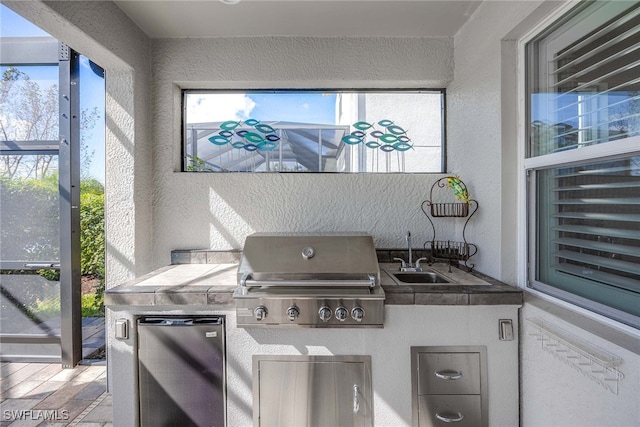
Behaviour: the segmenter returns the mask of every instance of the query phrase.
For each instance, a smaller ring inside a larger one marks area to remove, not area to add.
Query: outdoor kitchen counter
[[[207,257],[195,259],[197,263],[174,264],[161,268],[143,276],[105,291],[105,306],[128,306],[155,307],[183,305],[199,306],[234,307],[233,292],[237,285],[237,262],[208,263]],[[398,270],[398,263],[380,263],[381,283],[386,295],[385,305],[522,305],[522,291],[518,289],[476,272],[469,273],[454,266],[450,274],[446,265],[437,263],[429,267],[457,282],[453,284],[414,284],[398,285],[384,270]]]
[[[237,272],[241,255],[206,250],[190,251],[172,252],[171,264],[105,291],[110,378],[113,403],[113,424],[119,426],[140,426],[140,372],[145,361],[141,360],[143,336],[140,324],[141,319],[152,317],[203,316],[219,316],[224,318],[224,336],[226,360],[226,412],[228,426],[251,426],[259,397],[254,391],[253,382],[257,377],[252,361],[268,356],[294,357],[369,356],[373,397],[368,402],[376,426],[411,427],[413,395],[411,384],[417,374],[412,366],[411,347],[464,348],[466,352],[474,348],[486,348],[486,375],[489,382],[488,417],[492,425],[518,425],[518,381],[519,309],[522,305],[522,291],[476,273],[470,274],[454,267],[450,274],[445,263],[431,266],[454,283],[399,286],[385,270],[398,270],[399,263],[390,263],[393,256],[409,258],[398,250],[382,259],[378,250],[378,263],[386,298],[383,309],[384,325],[380,327],[329,327],[307,328],[296,325],[273,325],[260,328],[239,326],[233,293],[237,286]],[[509,340],[499,335],[501,321],[511,321],[513,334]],[[184,354],[182,349],[165,353]],[[393,369],[389,370],[389,360],[393,361]],[[183,344],[192,351],[190,343]]]
[[[179,264],[166,266],[133,280],[105,291],[105,306],[178,306],[182,305],[227,307],[231,308],[235,307],[232,294],[237,285],[237,263],[224,264]]]
[[[464,269],[452,266],[450,273],[445,263],[435,263],[430,266],[424,266],[424,270],[434,270],[444,276],[452,279],[453,283],[407,284],[399,285],[383,270],[399,271],[399,263],[380,263],[381,275],[381,282],[386,295],[385,304],[396,305],[522,305],[523,299],[523,294],[521,289],[506,284],[483,274],[476,272],[469,273]]]

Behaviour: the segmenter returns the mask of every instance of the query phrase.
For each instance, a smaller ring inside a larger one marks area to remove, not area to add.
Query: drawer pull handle
[[[436,413],[435,417],[439,420],[446,423],[455,423],[460,422],[464,419],[464,415],[458,412],[459,413],[453,414],[444,414]]]
[[[441,379],[450,380],[457,380],[462,378],[464,374],[460,371],[446,370],[442,370],[444,371],[438,371],[434,373],[435,376]]]
[[[360,408],[359,389],[358,385],[354,385],[353,388],[353,413],[356,414],[358,413]]]

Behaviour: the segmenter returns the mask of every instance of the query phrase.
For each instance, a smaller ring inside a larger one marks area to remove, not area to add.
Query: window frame
[[[519,120],[521,124],[518,131],[518,159],[519,167],[518,200],[519,204],[518,225],[519,235],[518,253],[519,265],[523,266],[518,274],[519,284],[530,293],[546,298],[579,312],[599,318],[605,322],[626,328],[630,326],[635,333],[640,327],[640,317],[616,309],[604,304],[588,299],[536,280],[536,273],[538,266],[537,210],[538,206],[536,182],[536,174],[540,171],[590,162],[602,162],[640,154],[640,135],[565,151],[561,151],[533,156],[529,142],[529,126],[531,111],[529,93],[534,64],[530,63],[527,54],[527,45],[558,25],[558,21],[564,17],[571,16],[582,7],[588,7],[582,2],[570,2],[559,7],[548,17],[533,28],[518,41],[518,88]]]
[[[269,88],[234,88],[230,89],[185,87],[180,89],[181,116],[180,121],[181,131],[180,172],[186,173],[203,171],[188,171],[186,165],[188,156],[187,149],[187,107],[186,98],[189,93],[215,93],[222,94],[255,93],[308,93],[321,92],[365,94],[370,93],[389,93],[394,92],[403,93],[439,93],[441,98],[440,107],[441,114],[440,127],[440,171],[434,171],[398,172],[372,171],[348,171],[344,172],[318,171],[284,171],[280,172],[272,171],[267,173],[281,173],[306,174],[310,173],[346,174],[374,174],[379,175],[408,174],[438,174],[445,173],[447,169],[447,143],[446,126],[447,122],[446,89],[442,88],[409,87],[383,88],[337,88],[333,87],[325,88],[312,87],[290,88],[273,87]],[[240,173],[235,172],[211,171],[209,173]],[[242,173],[265,173],[247,171]]]

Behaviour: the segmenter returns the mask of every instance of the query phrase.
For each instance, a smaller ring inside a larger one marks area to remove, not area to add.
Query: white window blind
[[[537,156],[625,138],[640,134],[640,3],[627,10],[629,2],[613,2],[595,11],[602,17],[609,19],[592,30],[593,17],[582,12],[570,20],[571,30],[559,31],[565,27],[560,26],[536,43],[535,48],[530,49],[531,61],[537,63],[530,83],[532,99],[531,110],[532,125],[529,152],[529,156]]]
[[[527,44],[527,88],[529,101],[528,112],[530,126],[525,168],[530,177],[530,261],[529,284],[534,288],[640,328],[640,2],[606,2],[583,2]]]
[[[583,297],[591,299],[640,317],[640,157],[630,157],[612,161],[589,163],[577,166],[547,169],[537,172],[537,187],[539,218],[537,234],[539,267],[537,280]]]

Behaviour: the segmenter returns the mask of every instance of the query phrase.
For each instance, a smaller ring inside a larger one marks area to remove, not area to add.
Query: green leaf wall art
[[[219,146],[230,144],[234,149],[243,149],[250,152],[258,150],[263,151],[271,151],[277,148],[280,137],[277,130],[267,124],[261,124],[259,120],[253,119],[248,119],[244,121],[226,121],[220,124],[220,130],[208,139],[212,143]]]
[[[386,153],[396,151],[403,152],[412,148],[411,140],[408,136],[406,130],[389,119],[384,119],[375,123],[371,123],[364,121],[358,121],[352,125],[356,130],[347,135],[342,138],[342,142],[349,145],[356,145],[362,143],[369,148],[374,149],[379,149]]]

